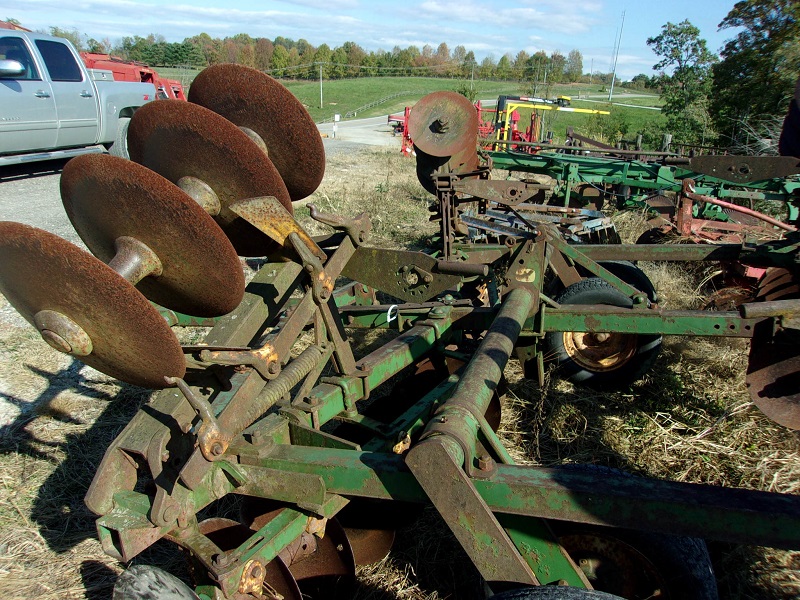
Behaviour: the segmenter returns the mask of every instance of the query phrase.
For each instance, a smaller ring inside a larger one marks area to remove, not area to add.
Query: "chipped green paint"
[[[474,546],[486,549],[494,556],[498,557],[498,550],[493,537],[487,533],[476,530],[473,520],[464,512],[459,512],[458,517],[458,522],[461,527],[472,534],[474,542]]]
[[[642,334],[687,335],[715,337],[734,337],[751,338],[756,324],[762,319],[745,319],[736,312],[712,311],[674,311],[626,308],[606,306],[570,305],[563,304],[560,308],[542,307],[541,328],[543,332],[560,331],[601,332],[617,332]],[[536,323],[531,319],[526,323],[526,327],[534,327]]]
[[[582,573],[567,556],[545,521],[533,518],[502,514],[497,517],[522,556],[534,572],[538,580],[543,584],[554,584],[561,580],[566,581],[570,586],[582,588],[589,586]]]

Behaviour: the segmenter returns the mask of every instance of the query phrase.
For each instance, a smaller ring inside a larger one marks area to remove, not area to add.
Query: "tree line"
[[[720,29],[738,28],[736,35],[725,44],[719,56],[709,51],[699,29],[686,20],[678,24],[668,23],[646,42],[660,59],[653,67],[654,75],[639,74],[623,85],[637,89],[653,89],[662,95],[664,122],[639,133],[654,141],[667,131],[680,143],[732,146],[746,152],[761,151],[774,147],[800,71],[800,4],[797,0],[739,0],[719,25]],[[80,49],[111,54],[157,66],[205,66],[227,62],[243,64],[282,77],[298,79],[337,78],[390,75],[414,75],[469,79],[519,80],[522,93],[548,93],[540,84],[587,82],[610,85],[612,73],[585,73],[581,51],[573,49],[566,56],[560,52],[508,53],[497,59],[490,55],[477,62],[475,54],[460,44],[451,49],[447,44],[368,51],[352,40],[332,49],[327,43],[315,47],[305,39],[295,40],[280,36],[272,39],[249,36],[243,33],[221,39],[203,33],[173,44],[160,35],[124,37],[114,45],[108,40],[99,41],[74,31],[51,27],[49,32],[69,39]],[[622,122],[617,134],[627,133]]]
[[[554,83],[570,83],[590,80],[610,84],[611,73],[584,73],[583,56],[579,50],[573,49],[565,55],[558,50],[549,54],[543,51],[530,54],[525,51],[505,54],[498,59],[491,55],[477,61],[474,52],[459,44],[452,49],[444,42],[434,48],[430,45],[401,47],[396,46],[390,50],[368,51],[352,40],[333,48],[326,44],[315,46],[304,39],[295,40],[281,36],[272,39],[252,36],[242,33],[221,39],[202,33],[179,42],[169,42],[160,34],[124,37],[116,43],[87,37],[76,30],[51,27],[49,33],[69,39],[80,50],[112,54],[126,60],[139,61],[155,67],[191,66],[201,68],[220,63],[238,63],[264,71],[276,77],[299,79],[330,79],[390,75],[414,75],[465,79],[532,80]]]
[[[796,0],[739,0],[719,25],[720,29],[740,28],[736,35],[725,44],[719,56],[709,51],[697,28],[687,20],[677,24],[666,23],[658,35],[648,39],[647,43],[661,59],[653,68],[658,72],[656,83],[664,101],[663,114],[667,117],[665,128],[675,135],[675,140],[687,143],[711,143],[733,148],[745,153],[776,152],[780,129],[800,73],[800,3]]]

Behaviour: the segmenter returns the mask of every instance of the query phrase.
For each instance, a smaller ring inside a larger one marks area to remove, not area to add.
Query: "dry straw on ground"
[[[737,340],[669,339],[654,371],[625,392],[600,393],[550,378],[543,389],[522,377],[518,364],[512,361],[506,373],[509,384],[501,432],[518,462],[547,466],[586,461],[661,478],[794,493],[800,492],[800,446],[797,435],[768,421],[750,402],[742,381],[748,344]],[[83,496],[106,447],[148,396],[146,391],[118,383],[49,349],[0,297],[0,420],[0,595],[8,599],[107,598],[122,566],[102,553],[96,538],[93,517],[83,505]],[[414,162],[394,152],[361,151],[330,156],[325,180],[311,199],[322,211],[353,215],[365,211],[372,216],[378,245],[423,247],[436,228],[428,221],[430,198],[415,181]],[[382,563],[361,570],[356,598],[413,600],[481,597],[478,577],[436,513],[428,509],[414,526],[400,530],[394,552]],[[786,599],[800,597],[800,553],[711,543],[723,599]],[[668,308],[698,307],[702,302],[704,273],[667,265],[644,265]],[[155,548],[139,560],[181,571],[181,557],[169,548]],[[325,230],[299,209],[298,218],[315,233]],[[619,216],[633,232],[642,222],[631,214]]]

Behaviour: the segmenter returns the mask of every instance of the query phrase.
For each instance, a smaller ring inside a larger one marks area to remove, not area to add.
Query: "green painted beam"
[[[744,319],[736,312],[710,311],[674,311],[628,308],[620,308],[602,305],[564,305],[557,309],[542,305],[541,328],[542,332],[565,331],[598,332],[629,332],[639,334],[686,335],[716,337],[752,337],[754,325],[763,319]],[[526,325],[533,329],[535,324],[530,320]]]
[[[800,496],[649,479],[613,471],[586,469],[549,469],[509,465],[496,465],[493,473],[485,479],[472,480],[485,502],[495,512],[707,538],[723,541],[800,549]],[[278,447],[260,463],[263,467],[321,475],[329,493],[351,496],[419,503],[427,503],[427,498],[400,455],[290,446]]]

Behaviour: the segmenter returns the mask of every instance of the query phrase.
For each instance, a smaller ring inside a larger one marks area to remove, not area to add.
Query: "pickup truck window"
[[[40,76],[29,51],[21,38],[10,36],[0,37],[0,57],[9,60],[14,60],[20,62],[25,69],[25,71],[22,75],[13,77],[14,79],[29,80],[41,80]]]
[[[63,43],[46,40],[36,40],[36,45],[42,55],[48,72],[52,81],[57,82],[79,82],[83,80],[82,72],[69,48]]]

